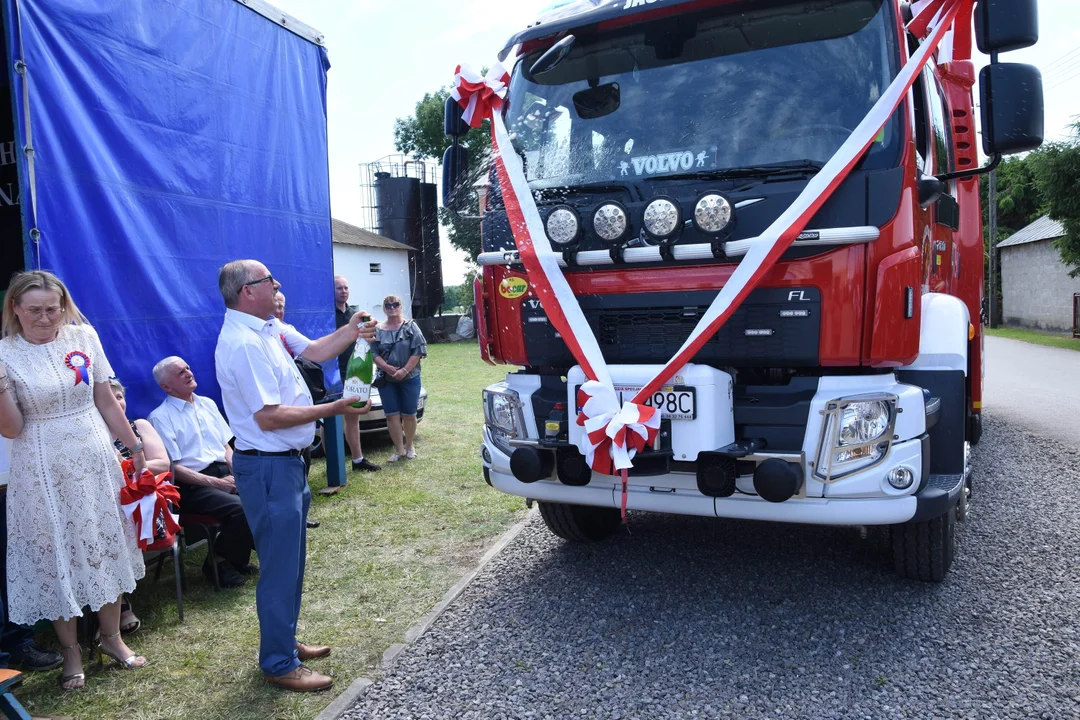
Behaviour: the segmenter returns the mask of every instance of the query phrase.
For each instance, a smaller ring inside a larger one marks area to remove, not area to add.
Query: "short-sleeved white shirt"
[[[278,430],[263,431],[253,416],[265,406],[312,406],[311,395],[295,363],[286,350],[281,338],[287,336],[292,351],[301,355],[311,341],[293,328],[273,318],[266,320],[228,308],[215,352],[216,375],[222,392],[223,405],[239,450],[255,449],[272,452],[304,449],[310,445],[315,435],[315,422]]]
[[[147,417],[159,434],[172,460],[178,464],[194,471],[201,471],[216,462],[225,462],[225,448],[233,434],[212,399],[193,394],[192,403],[170,395]]]

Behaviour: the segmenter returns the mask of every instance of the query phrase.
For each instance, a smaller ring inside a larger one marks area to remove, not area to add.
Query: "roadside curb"
[[[507,530],[483,555],[475,568],[463,576],[423,618],[406,630],[403,643],[394,643],[385,651],[378,665],[380,671],[387,669],[407,647],[423,636],[438,618],[484,568],[496,556],[513,540],[539,512],[534,506],[527,514],[524,519]],[[358,677],[329,705],[317,715],[315,720],[338,720],[375,681],[368,678]]]

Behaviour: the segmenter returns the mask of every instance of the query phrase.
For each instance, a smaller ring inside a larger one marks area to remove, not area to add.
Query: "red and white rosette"
[[[500,63],[495,63],[483,77],[466,65],[460,65],[456,68],[454,83],[450,94],[463,109],[462,119],[472,128],[479,128],[483,120],[491,117],[501,110],[506,97],[510,76]]]
[[[553,252],[524,173],[522,160],[514,150],[501,115],[508,77],[500,65],[483,77],[459,65],[452,94],[466,111],[469,124],[478,128],[485,117],[491,118],[495,168],[514,239],[529,280],[549,319],[590,380],[582,385],[580,423],[586,431],[578,446],[595,473],[622,475],[624,514],[627,474],[635,454],[654,442],[661,415],[643,402],[685,366],[733,313],[770,270],[858,162],[898,106],[933,53],[945,39],[943,54],[950,59],[969,59],[971,43],[971,22],[974,0],[920,0],[914,4],[909,30],[923,41],[860,124],[787,209],[759,236],[675,356],[628,402],[620,407],[605,359],[577,299],[558,264],[561,253]]]

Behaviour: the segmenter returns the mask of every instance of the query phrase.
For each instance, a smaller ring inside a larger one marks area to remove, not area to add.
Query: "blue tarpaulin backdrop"
[[[27,240],[27,265],[56,271],[99,333],[116,374],[128,387],[129,417],[144,417],[164,397],[150,374],[156,360],[180,354],[190,363],[204,395],[220,399],[212,359],[225,308],[217,288],[217,269],[229,259],[254,258],[266,263],[287,296],[286,320],[314,338],[333,330],[332,256],[326,125],[326,53],[322,47],[283,28],[233,0],[2,0],[10,58],[24,59],[29,71],[29,116],[35,158],[36,216],[35,222],[26,162],[20,166],[25,228],[39,228],[39,244]],[[26,144],[25,85],[12,70],[19,147]]]

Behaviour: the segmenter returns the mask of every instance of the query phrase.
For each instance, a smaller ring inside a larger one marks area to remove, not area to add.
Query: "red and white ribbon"
[[[659,412],[643,423],[642,403],[694,357],[767,274],[815,214],[847,176],[907,94],[913,82],[958,16],[965,26],[957,28],[955,45],[970,48],[970,15],[974,0],[925,0],[917,6],[910,28],[923,42],[855,130],[782,215],[753,244],[679,351],[621,410],[618,404],[608,368],[592,331],[558,264],[559,255],[552,250],[523,170],[522,161],[513,148],[500,112],[492,112],[492,130],[496,169],[505,206],[515,241],[529,280],[548,317],[588,377],[601,387],[591,388],[578,421],[587,431],[578,446],[595,472],[607,474],[622,473],[625,503],[627,468],[615,464],[630,465],[634,454],[656,438],[648,429],[651,422],[659,423]],[[463,106],[475,109],[469,123],[477,128],[484,116],[476,117],[482,106],[469,97],[454,95]],[[484,110],[501,108],[504,95],[489,86],[499,103],[487,102]],[[465,87],[463,70],[459,66],[457,88]],[[632,449],[625,444],[630,437]]]
[[[499,113],[504,103],[510,78],[507,72],[500,63],[495,63],[483,77],[466,65],[459,65],[455,71],[455,80],[450,94],[463,109],[462,117],[471,128],[479,128],[483,120]]]
[[[158,514],[162,515],[166,532],[171,535],[179,531],[178,517],[171,512],[169,504],[179,505],[180,498],[178,490],[170,481],[172,474],[168,472],[156,476],[146,468],[136,480],[134,470],[134,463],[129,459],[125,459],[122,464],[126,484],[120,491],[121,507],[126,516],[132,520],[136,530],[138,544],[141,550],[147,550],[154,542],[155,519]]]

